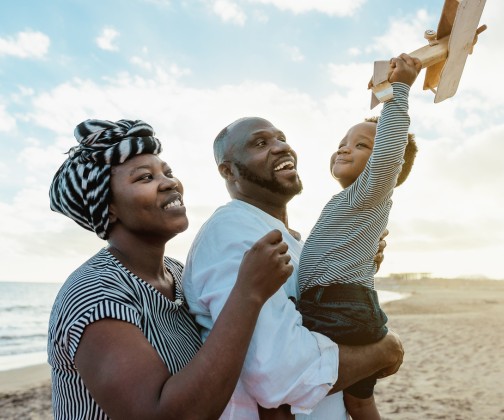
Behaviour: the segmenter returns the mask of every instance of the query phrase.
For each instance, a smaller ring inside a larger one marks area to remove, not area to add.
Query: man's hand
[[[390,358],[390,365],[378,372],[377,377],[382,378],[395,374],[399,369],[403,361],[404,355],[404,349],[400,340],[399,335],[392,331],[390,329],[388,333],[382,340],[387,340],[383,343],[387,345],[386,350]]]
[[[404,350],[399,336],[395,333],[389,330],[388,334],[381,340],[372,344],[352,346],[348,345],[339,345],[339,368],[337,380],[330,393],[338,392],[347,388],[351,385],[367,377],[374,375],[381,378],[394,374],[398,370],[402,363],[404,355]]]

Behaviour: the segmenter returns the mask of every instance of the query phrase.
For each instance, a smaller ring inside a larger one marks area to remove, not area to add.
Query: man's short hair
[[[225,153],[226,149],[225,140],[228,134],[228,127],[230,126],[227,126],[221,130],[214,140],[213,145],[214,157],[217,164],[218,165],[220,165],[224,160]]]

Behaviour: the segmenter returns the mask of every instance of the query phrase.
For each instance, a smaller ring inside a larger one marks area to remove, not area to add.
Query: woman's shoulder
[[[127,272],[117,265],[111,255],[104,248],[97,253],[72,272],[64,283],[57,297],[57,300],[69,301],[76,300],[82,300],[83,296],[89,297],[92,300],[100,299],[102,295],[113,293],[114,289],[125,283],[117,280],[124,279],[128,277]]]
[[[86,261],[70,274],[66,282],[72,284],[90,276],[101,276],[108,272],[114,272],[121,271],[117,264],[114,264],[114,258],[106,249],[102,249]]]

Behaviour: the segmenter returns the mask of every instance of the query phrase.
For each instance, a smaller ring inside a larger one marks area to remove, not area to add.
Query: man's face
[[[283,133],[266,120],[259,118],[247,118],[230,127],[229,138],[229,146],[227,158],[237,169],[239,176],[238,182],[242,191],[257,194],[252,191],[258,187],[272,193],[279,194],[289,199],[302,191],[302,184],[297,172],[297,156],[287,143]]]

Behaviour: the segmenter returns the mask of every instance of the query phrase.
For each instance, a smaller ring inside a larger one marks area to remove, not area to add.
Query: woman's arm
[[[280,231],[272,231],[259,240],[245,255],[241,265],[236,284],[205,343],[190,363],[176,375],[171,375],[155,350],[138,328],[126,322],[109,319],[98,321],[86,327],[76,354],[75,363],[82,378],[92,396],[110,417],[125,419],[147,418],[151,419],[218,418],[226,406],[235,388],[259,312],[264,302],[286,281],[293,269]]]

